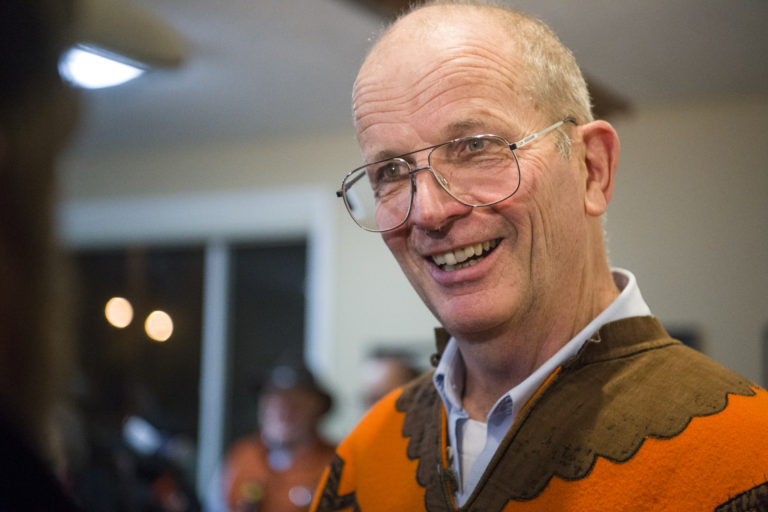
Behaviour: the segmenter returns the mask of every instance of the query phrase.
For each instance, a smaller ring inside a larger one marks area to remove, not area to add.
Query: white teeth
[[[473,266],[479,262],[481,260],[471,260],[464,263],[461,263],[453,266],[451,265],[447,265],[443,267],[443,270],[449,272],[466,268]]]
[[[484,242],[475,244],[460,248],[440,254],[433,255],[432,259],[435,264],[442,267],[446,271],[451,271],[469,267],[480,261],[475,259],[466,261],[474,256],[480,256],[494,248],[498,245],[498,240],[490,240]]]

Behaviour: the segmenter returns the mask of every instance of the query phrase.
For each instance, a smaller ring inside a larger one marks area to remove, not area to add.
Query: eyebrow
[[[438,145],[460,137],[474,135],[481,135],[481,128],[486,124],[478,118],[469,118],[454,122],[448,125],[440,132],[442,135],[442,140],[433,145]],[[404,156],[420,151],[422,149],[418,149],[405,152],[398,152],[390,150],[383,150],[376,153],[369,163],[373,163]],[[430,145],[427,148],[434,146]]]
[[[366,164],[369,164],[383,161],[398,157],[404,155],[411,154],[409,153],[400,153],[390,150],[383,150],[378,152],[368,161],[370,159],[366,159]]]
[[[478,118],[468,118],[450,124],[441,132],[445,137],[445,141],[465,136],[476,135],[480,135],[479,131],[487,124]]]

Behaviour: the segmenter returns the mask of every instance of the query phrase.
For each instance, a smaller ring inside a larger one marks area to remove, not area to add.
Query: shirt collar
[[[464,374],[465,373],[464,364],[458,349],[458,345],[455,339],[451,337],[442,354],[438,365],[433,376],[433,382],[445,405],[449,413],[452,410],[461,410],[461,395],[463,390]]]
[[[614,281],[620,292],[618,297],[583,329],[527,378],[509,391],[506,395],[502,396],[491,411],[490,416],[507,395],[513,400],[512,414],[516,415],[519,410],[547,377],[553,371],[568,359],[576,355],[583,345],[601,326],[613,321],[634,316],[649,316],[651,312],[640,292],[635,276],[627,270],[614,267],[612,274]],[[433,383],[449,414],[453,411],[463,411],[461,403],[465,371],[464,364],[455,339],[451,337],[443,353],[433,376]]]

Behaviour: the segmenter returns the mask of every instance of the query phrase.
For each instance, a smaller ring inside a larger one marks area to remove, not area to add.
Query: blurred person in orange
[[[298,512],[307,510],[323,471],[333,456],[334,446],[322,438],[319,432],[320,421],[332,406],[332,398],[317,382],[308,369],[298,365],[287,365],[274,368],[267,383],[259,393],[258,404],[260,428],[252,434],[238,440],[229,449],[222,472],[223,492],[230,512]]]

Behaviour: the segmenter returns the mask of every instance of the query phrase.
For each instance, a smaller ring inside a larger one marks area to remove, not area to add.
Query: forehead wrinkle
[[[500,79],[496,80],[487,78],[496,70],[490,70],[485,66],[478,64],[467,63],[454,65],[452,70],[445,71],[441,70],[440,76],[434,77],[434,81],[425,83],[424,87],[417,91],[417,97],[413,99],[416,105],[414,113],[427,109],[437,103],[441,106],[446,106],[456,102],[463,102],[476,97],[483,98],[482,89],[490,87],[506,88],[510,94],[514,94],[514,88],[510,82],[509,77],[499,72]],[[462,94],[454,94],[457,90],[468,89],[470,90]],[[452,96],[454,97],[440,105],[445,96]],[[471,80],[471,77],[481,76],[482,80]]]
[[[451,46],[445,48],[433,47],[431,52],[438,55],[425,65],[420,61],[404,64],[399,57],[403,55],[415,54],[423,56],[427,51],[423,48],[413,48],[406,46],[395,52],[391,50],[383,55],[372,59],[375,65],[368,63],[375,71],[374,76],[364,66],[354,85],[353,97],[357,97],[368,88],[365,83],[370,81],[373,88],[380,83],[375,79],[390,76],[397,78],[403,75],[413,75],[414,77],[409,83],[404,84],[407,90],[413,89],[413,85],[432,79],[434,75],[438,75],[437,80],[444,77],[439,75],[443,73],[447,76],[474,69],[484,72],[496,71],[504,81],[512,85],[514,76],[511,70],[513,64],[503,56],[503,52],[492,52],[485,48],[480,40],[474,41],[465,40],[460,42],[453,41]],[[380,63],[388,59],[400,65],[389,67]],[[421,74],[417,75],[418,69],[426,69]],[[481,77],[488,80],[492,77]]]
[[[371,116],[380,115],[385,117],[398,111],[402,105],[407,104],[407,99],[401,99],[394,95],[376,95],[382,88],[378,83],[371,81],[370,85],[363,81],[358,81],[355,86],[355,90],[353,96],[353,104],[355,123],[359,124],[364,120]],[[394,92],[392,88],[387,88],[388,91]]]
[[[375,72],[361,73],[355,85],[353,100],[355,112],[355,122],[361,134],[367,129],[366,122],[371,116],[386,118],[389,114],[406,111],[417,114],[429,108],[457,89],[503,86],[509,89],[510,95],[516,92],[514,77],[508,61],[499,54],[490,52],[478,45],[452,48],[440,53],[440,58],[435,60],[422,74],[407,82],[403,81],[396,87],[385,80],[387,72],[383,66],[375,66]],[[466,95],[453,101],[466,100]],[[467,95],[482,97],[480,93]]]

